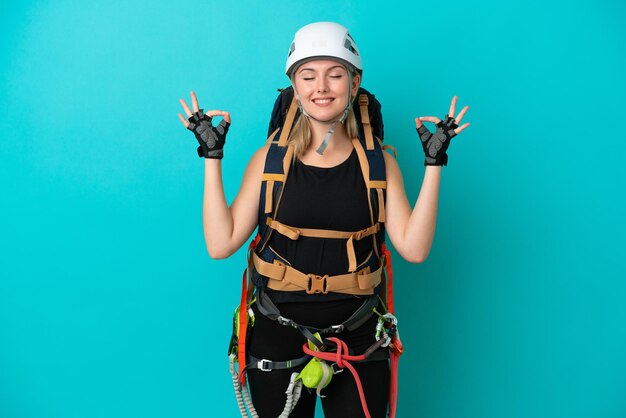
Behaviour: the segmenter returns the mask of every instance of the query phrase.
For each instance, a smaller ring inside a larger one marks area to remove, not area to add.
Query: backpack
[[[375,235],[375,253],[380,259],[385,236],[384,225],[384,202],[386,190],[386,176],[384,158],[382,154],[383,148],[384,129],[380,103],[371,93],[360,87],[353,105],[353,111],[358,122],[359,142],[355,142],[368,193],[372,223],[380,222],[381,227]],[[267,220],[275,218],[284,182],[288,173],[290,162],[286,155],[290,151],[286,144],[290,130],[300,113],[291,87],[281,90],[275,102],[270,119],[268,140],[270,147],[266,158],[260,196],[258,232],[261,238],[256,250],[258,254],[263,252],[272,232]],[[258,275],[252,275],[254,285],[263,286],[267,283],[260,281]]]

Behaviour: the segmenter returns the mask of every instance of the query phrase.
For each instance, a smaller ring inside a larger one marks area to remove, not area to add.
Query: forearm
[[[404,248],[408,249],[407,256],[414,262],[421,262],[426,259],[430,251],[434,237],[436,226],[440,183],[442,166],[426,166],[424,177],[418,198],[409,218],[404,231]]]
[[[205,163],[204,194],[203,201],[203,226],[206,246],[209,253],[212,258],[224,258],[231,254],[229,249],[233,231],[233,217],[226,201],[223,185],[222,174],[221,160],[206,158]]]

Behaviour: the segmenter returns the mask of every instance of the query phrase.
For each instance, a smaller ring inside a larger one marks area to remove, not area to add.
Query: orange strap
[[[267,144],[273,143],[272,142],[277,133],[279,129],[278,127],[268,138],[266,141],[266,145]]]
[[[326,275],[322,276],[304,273],[292,267],[279,262],[276,259],[272,264],[263,260],[253,251],[252,256],[255,269],[259,274],[268,278],[268,282],[267,287],[275,290],[288,291],[300,291],[304,290],[308,293],[325,293],[332,292],[356,295],[372,295],[376,286],[380,285],[383,267],[382,265],[372,273],[368,267],[358,272],[349,273],[340,275],[330,276]]]
[[[382,248],[383,255],[385,262],[385,266],[387,278],[387,308],[390,313],[394,315],[394,306],[393,283],[393,275],[391,255],[384,242]]]
[[[295,95],[294,95],[288,111],[278,143],[278,147],[282,147],[286,146],[289,135],[298,107]]]
[[[390,359],[390,377],[389,400],[389,418],[395,418],[396,414],[396,410],[398,393],[398,364],[399,356],[392,351],[391,350]]]
[[[266,222],[269,227],[292,240],[297,240],[300,236],[318,238],[343,239],[347,239],[347,250],[349,265],[348,272],[354,272],[357,268],[357,263],[354,245],[354,240],[360,240],[373,234],[377,233],[380,229],[380,224],[377,223],[370,227],[357,231],[343,231],[305,228],[298,228],[287,225],[268,217]]]
[[[245,373],[246,365],[246,346],[248,317],[248,302],[252,289],[252,287],[248,293],[248,276],[247,274],[252,265],[250,255],[260,240],[260,235],[257,235],[254,240],[250,244],[248,250],[248,267],[243,271],[242,290],[239,309],[239,324],[238,347],[239,379],[242,385],[246,385],[246,377]]]
[[[370,123],[368,108],[369,101],[367,95],[361,94],[359,97],[359,101],[361,117],[361,120],[366,139],[366,146],[367,150],[374,150],[374,143],[371,124]]]
[[[264,213],[272,213],[273,196],[274,182],[284,182],[285,178],[284,174],[263,173],[261,179],[261,180],[266,182],[265,200],[265,204]]]
[[[273,195],[274,184],[274,180],[268,180],[266,184],[265,201],[264,213],[271,213],[272,211]]]
[[[398,393],[398,368],[399,358],[402,354],[404,349],[398,333],[393,338],[389,346],[390,350],[390,381],[389,404],[389,418],[395,418]],[[393,276],[391,255],[384,242],[382,246],[382,251],[385,262],[385,266],[387,278],[387,308],[390,313],[394,314]]]
[[[245,373],[246,363],[246,350],[245,343],[247,335],[247,320],[248,316],[247,309],[247,269],[245,269],[243,273],[242,292],[239,310],[239,324],[238,347],[239,376],[239,380],[243,386],[246,384],[246,377]]]
[[[383,189],[381,188],[377,188],[378,204],[379,213],[378,220],[379,223],[384,223],[386,219],[385,204],[385,200],[383,194]]]

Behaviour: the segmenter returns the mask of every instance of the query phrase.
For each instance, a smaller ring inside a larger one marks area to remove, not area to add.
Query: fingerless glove
[[[417,129],[425,154],[425,161],[424,165],[440,166],[447,165],[448,157],[446,152],[451,140],[456,134],[454,130],[459,126],[454,122],[454,118],[449,116],[444,120],[436,124],[437,128],[436,132],[433,134],[423,125]]]
[[[202,108],[198,111],[193,113],[191,117],[188,119],[189,123],[188,129],[192,131],[200,145],[197,149],[198,156],[208,158],[219,159],[223,159],[223,149],[230,124],[223,119],[215,128],[212,124],[212,118],[204,113]]]

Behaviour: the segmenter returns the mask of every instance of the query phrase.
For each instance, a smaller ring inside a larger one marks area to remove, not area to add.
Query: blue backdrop
[[[443,174],[437,235],[428,261],[412,266],[395,256],[397,306],[406,352],[401,361],[399,417],[460,418],[616,418],[626,416],[626,352],[624,175],[625,5],[624,1],[404,2],[345,1],[205,2],[40,0],[2,3],[0,16],[0,188],[0,416],[4,418],[165,417],[236,417],[237,413],[225,356],[245,258],[243,250],[226,260],[210,260],[204,247],[201,218],[203,163],[195,154],[195,139],[178,122],[179,99],[195,89],[203,107],[228,109],[234,118],[223,167],[228,201],[237,193],[245,163],[263,142],[276,88],[285,86],[284,62],[293,33],[304,24],[319,20],[335,20],[349,27],[364,56],[364,86],[374,92],[383,104],[387,142],[397,147],[410,202],[417,198],[424,170],[413,117],[446,114],[452,95],[459,94],[459,107],[471,105],[465,120],[472,125],[453,141]]]

